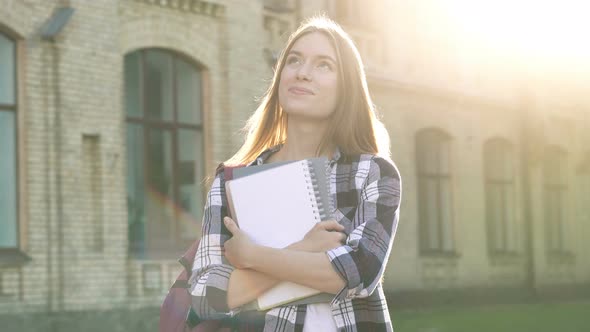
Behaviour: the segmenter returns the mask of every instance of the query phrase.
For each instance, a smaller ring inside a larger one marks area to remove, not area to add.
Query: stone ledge
[[[27,263],[32,260],[30,256],[21,251],[17,249],[12,250],[0,250],[0,268],[13,267],[18,267],[23,265]]]
[[[135,0],[135,1],[151,5],[155,5],[172,9],[198,14],[214,17],[223,17],[225,14],[225,6],[215,3],[206,1],[198,0]]]

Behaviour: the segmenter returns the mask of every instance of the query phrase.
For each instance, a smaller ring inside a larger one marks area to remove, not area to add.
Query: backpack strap
[[[242,164],[235,166],[226,166],[222,164],[220,166],[222,167],[224,174],[224,180],[227,181],[232,180],[233,178],[233,173],[235,169],[244,167],[247,165]]]
[[[192,272],[192,267],[196,253],[197,250],[199,245],[200,239],[197,239],[197,240],[193,242],[191,246],[178,260],[179,262],[184,268],[187,273],[187,276],[190,276]]]
[[[188,289],[189,287],[188,281],[186,280],[177,279],[173,284],[171,287],[172,288],[181,288]]]

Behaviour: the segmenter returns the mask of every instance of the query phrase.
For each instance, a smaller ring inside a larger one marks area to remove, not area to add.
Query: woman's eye
[[[318,68],[319,68],[326,71],[331,71],[332,69],[332,65],[329,63],[325,61],[323,61],[318,64]]]
[[[298,64],[300,61],[298,57],[289,57],[287,60],[287,64]]]

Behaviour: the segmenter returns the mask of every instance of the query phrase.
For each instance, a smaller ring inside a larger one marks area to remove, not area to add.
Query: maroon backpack
[[[201,320],[191,307],[191,298],[188,281],[192,272],[192,267],[196,253],[200,240],[196,240],[179,260],[184,269],[178,276],[168,292],[162,305],[160,311],[159,332],[228,332],[232,330],[225,321],[217,320]],[[217,171],[219,172],[223,169],[225,180],[233,179],[233,169],[236,167],[224,167],[221,164]]]
[[[197,239],[191,246],[183,256],[178,261],[183,265],[184,269],[179,275],[171,287],[161,307],[160,311],[159,332],[213,332],[230,331],[230,328],[222,327],[222,321],[218,320],[201,320],[191,308],[191,298],[188,281],[192,271],[192,266],[199,242]]]

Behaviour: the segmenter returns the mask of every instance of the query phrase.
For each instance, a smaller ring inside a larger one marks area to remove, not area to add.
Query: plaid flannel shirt
[[[334,298],[331,304],[332,313],[339,331],[393,331],[392,325],[381,281],[391,249],[398,222],[401,193],[401,180],[398,170],[392,162],[374,155],[344,156],[337,150],[330,163],[330,182],[335,218],[345,229],[347,236],[346,244],[326,252],[332,265],[345,281],[346,285]],[[229,311],[226,300],[228,281],[234,269],[223,255],[222,244],[232,236],[221,221],[228,211],[222,170],[216,176],[207,197],[203,220],[202,237],[194,262],[192,275],[190,279],[193,309],[202,319],[221,319],[235,316],[240,310]],[[307,305],[294,306],[281,306],[262,313],[263,327],[247,330],[280,331],[302,331]],[[273,153],[279,150],[278,146],[262,153],[251,165],[261,165]]]

